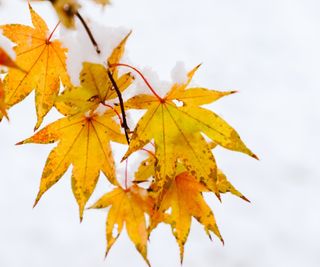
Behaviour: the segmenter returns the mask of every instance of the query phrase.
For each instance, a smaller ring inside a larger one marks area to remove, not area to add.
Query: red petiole
[[[47,44],[49,44],[52,37],[54,33],[60,24],[60,20],[56,25],[52,32],[50,34],[46,41]]]
[[[162,104],[164,101],[164,99],[159,96],[153,88],[148,81],[140,71],[136,68],[130,65],[122,63],[114,63],[116,64],[111,64],[110,67],[112,67],[110,68],[119,66],[126,67],[127,67],[133,70],[137,73],[139,74],[139,75],[143,80],[146,84],[150,90],[154,95],[155,96],[156,96]]]

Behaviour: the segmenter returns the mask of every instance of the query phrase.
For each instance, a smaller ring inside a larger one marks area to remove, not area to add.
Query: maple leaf
[[[142,148],[153,139],[155,146],[155,155],[157,159],[155,178],[158,188],[159,200],[161,200],[161,196],[174,178],[176,165],[178,159],[183,162],[189,172],[195,176],[200,182],[204,184],[218,195],[220,194],[216,186],[217,174],[217,170],[215,161],[209,145],[201,134],[204,134],[217,144],[231,150],[242,152],[256,158],[256,157],[245,145],[236,131],[220,117],[211,111],[201,107],[198,105],[208,104],[224,96],[229,95],[234,93],[234,91],[226,92],[222,92],[200,88],[187,88],[198,66],[188,74],[188,81],[181,85],[176,83],[164,98],[159,97],[150,85],[148,86],[155,95],[139,95],[129,99],[126,103],[126,108],[141,109],[148,109],[139,121],[133,133],[129,147],[123,158],[124,160],[132,153]],[[183,101],[183,106],[176,106],[175,100]]]
[[[163,199],[158,210],[152,215],[152,219],[150,231],[156,227],[158,223],[162,222],[162,221],[171,225],[173,235],[174,235],[180,248],[180,258],[182,264],[184,252],[184,246],[187,240],[190,230],[191,222],[193,217],[204,226],[206,232],[210,238],[210,232],[212,232],[224,243],[223,239],[219,231],[214,215],[210,208],[206,203],[201,193],[207,191],[206,187],[198,182],[194,176],[185,171],[177,175],[164,195]],[[171,208],[170,212],[167,211]]]
[[[112,118],[114,115],[113,111],[107,110],[103,115],[93,114],[87,115],[79,114],[72,116],[68,116],[50,124],[38,132],[33,136],[17,144],[35,143],[42,144],[54,143],[53,142],[59,141],[58,145],[52,150],[48,157],[42,174],[40,188],[34,205],[36,205],[44,193],[61,178],[71,164],[73,165],[72,176],[72,190],[79,206],[80,220],[82,220],[84,207],[91,195],[95,187],[99,177],[100,171],[104,173],[110,182],[115,185],[118,185],[116,178],[114,162],[110,145],[110,141],[122,143],[126,143],[124,136],[121,132],[119,125],[114,122]]]
[[[10,69],[5,79],[5,92],[6,90],[5,101],[8,108],[23,100],[34,88],[35,90],[35,96],[37,119],[35,130],[39,127],[42,122],[43,118],[49,111],[53,105],[60,88],[60,79],[64,85],[69,85],[69,77],[66,71],[66,51],[58,40],[51,41],[52,34],[49,35],[47,26],[44,20],[32,9],[31,4],[29,7],[33,27],[17,24],[2,25],[0,27],[3,31],[3,35],[10,39],[13,42],[17,44],[14,48],[16,55],[16,64],[22,68],[25,72],[15,69]]]
[[[70,87],[65,89],[57,98],[55,104],[56,108],[63,114],[75,114],[90,110],[95,110],[99,104],[104,104],[106,100],[111,100],[117,97],[116,91],[115,91],[108,75],[108,69],[100,64],[95,64],[87,62],[83,62],[83,67],[79,78],[81,83],[81,87]],[[115,68],[112,75],[121,93],[130,86],[133,80],[133,76],[129,73],[123,75],[118,78],[118,72]],[[108,60],[111,64],[118,63],[124,52],[126,42],[131,33],[131,32],[115,47]]]
[[[121,233],[124,223],[129,237],[134,244],[136,248],[150,267],[150,264],[147,258],[147,246],[148,234],[145,217],[146,213],[150,214],[150,210],[153,205],[152,201],[146,190],[135,185],[125,190],[119,187],[101,197],[91,208],[99,209],[104,208],[111,207],[108,213],[106,224],[106,235],[107,243],[106,256]]]

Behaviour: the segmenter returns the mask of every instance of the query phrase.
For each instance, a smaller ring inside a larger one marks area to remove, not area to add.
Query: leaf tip
[[[20,145],[25,144],[25,140],[18,142],[14,145]]]
[[[124,40],[127,40],[132,33],[133,31],[131,28],[130,30],[126,36]]]
[[[260,158],[255,154],[250,155],[257,160],[260,160]]]
[[[220,193],[215,193],[216,196],[220,202],[221,204],[222,202],[222,201]]]
[[[249,203],[251,203],[251,201],[243,195],[241,197],[239,197]]]
[[[83,219],[83,207],[80,211],[79,217],[80,225],[82,223]]]
[[[202,62],[198,64],[195,68],[195,70],[199,69],[202,65],[203,63]]]
[[[34,132],[38,130],[39,126],[40,126],[39,123],[37,123],[33,130],[34,130]]]
[[[109,246],[106,250],[104,257],[104,259],[105,261],[109,253],[110,249],[110,248]]]
[[[39,192],[35,200],[32,208],[34,209],[37,205],[42,195],[42,192]]]

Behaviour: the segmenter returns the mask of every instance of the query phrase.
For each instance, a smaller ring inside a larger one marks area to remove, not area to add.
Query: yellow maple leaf
[[[146,213],[150,213],[150,210],[153,205],[152,201],[146,190],[135,185],[125,190],[119,187],[101,197],[91,208],[99,209],[104,208],[111,207],[108,213],[106,224],[106,237],[107,241],[106,256],[121,233],[124,225],[125,224],[129,238],[134,243],[136,248],[150,267],[150,264],[147,258],[147,246],[148,234],[145,217]]]
[[[83,63],[83,68],[80,74],[81,87],[70,87],[65,89],[57,98],[55,102],[56,107],[62,114],[75,114],[89,110],[94,110],[100,103],[104,104],[105,101],[118,97],[108,76],[108,69],[102,65],[86,62]],[[118,72],[115,68],[112,75],[118,87],[120,92],[122,92],[130,86],[134,78],[128,73],[118,77]],[[118,63],[124,52],[126,42],[131,33],[131,31],[114,49],[108,60],[111,64]]]
[[[37,119],[35,130],[39,127],[44,117],[52,107],[55,99],[58,94],[60,87],[60,79],[64,85],[69,85],[69,77],[66,70],[66,53],[67,49],[63,48],[61,44],[58,40],[51,41],[51,35],[44,20],[32,9],[31,4],[29,6],[33,27],[24,25],[14,24],[4,25],[0,26],[3,31],[3,35],[10,39],[13,42],[17,44],[14,48],[16,55],[16,62],[25,72],[15,69],[10,69],[8,74],[5,79],[5,101],[8,108],[23,100],[34,88],[35,90],[35,96]]]
[[[187,88],[198,66],[189,73],[189,80],[183,85],[175,84],[164,98],[159,97],[151,87],[154,95],[139,95],[129,99],[126,103],[126,108],[141,109],[148,109],[139,121],[133,133],[129,147],[123,159],[127,158],[130,154],[142,148],[153,139],[155,146],[155,155],[157,159],[155,177],[160,201],[162,192],[168,187],[175,174],[176,163],[178,159],[184,164],[188,171],[194,175],[197,179],[218,195],[219,192],[216,186],[217,176],[217,170],[215,161],[210,146],[205,140],[202,134],[204,134],[217,144],[231,150],[242,152],[256,158],[256,157],[245,145],[236,131],[220,117],[211,111],[201,107],[199,105],[207,104],[227,95],[233,94],[234,91],[226,92],[222,92],[200,88]],[[179,106],[175,104],[175,100],[183,101],[183,105]]]
[[[112,118],[114,115],[113,111],[107,110],[103,115],[93,114],[87,115],[79,114],[72,116],[68,116],[50,124],[38,132],[33,136],[17,144],[37,143],[42,145],[59,141],[58,145],[52,150],[48,157],[42,174],[40,188],[34,205],[36,205],[44,193],[61,178],[71,164],[73,165],[72,178],[72,190],[79,206],[80,219],[82,220],[84,208],[94,189],[98,180],[101,171],[105,174],[109,181],[114,185],[118,185],[116,178],[114,161],[110,145],[110,141],[122,143],[126,143],[124,136],[121,132],[119,125],[114,122]]]
[[[183,172],[177,175],[164,195],[163,199],[158,210],[156,210],[152,217],[151,230],[155,228],[157,224],[163,221],[171,225],[173,235],[174,235],[180,248],[180,258],[182,264],[184,252],[184,246],[187,240],[190,230],[191,222],[193,217],[204,226],[206,233],[210,236],[210,232],[212,232],[224,243],[223,239],[219,231],[214,215],[210,208],[206,203],[201,193],[207,191],[206,187],[198,182],[192,175],[187,172]],[[171,211],[167,211],[170,209],[171,207]]]

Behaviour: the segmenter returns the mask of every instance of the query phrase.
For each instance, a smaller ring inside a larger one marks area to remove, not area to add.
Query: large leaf
[[[199,106],[216,100],[224,96],[234,93],[234,91],[228,92],[222,92],[200,88],[187,88],[196,69],[196,68],[189,73],[189,79],[186,83],[181,85],[175,84],[169,92],[164,98],[148,95],[139,95],[129,99],[126,103],[126,108],[141,109],[147,109],[147,112],[141,118],[136,127],[132,136],[129,148],[124,157],[124,159],[134,152],[141,149],[152,140],[154,140],[155,148],[155,155],[157,160],[155,177],[158,187],[160,201],[162,192],[167,188],[174,177],[178,158],[184,164],[188,171],[194,175],[200,182],[204,184],[218,195],[219,192],[216,186],[217,176],[217,170],[215,161],[210,146],[205,140],[202,134],[204,134],[217,144],[228,149],[245,153],[253,157],[256,157],[245,145],[236,131],[226,122],[215,113]],[[182,101],[184,105],[180,106],[175,104],[176,100]]]
[[[39,127],[44,117],[52,107],[60,88],[60,79],[65,85],[69,85],[69,78],[66,69],[66,49],[62,47],[61,43],[57,40],[52,41],[45,21],[29,6],[33,27],[17,24],[4,25],[0,27],[3,31],[3,35],[10,39],[13,42],[17,44],[14,48],[16,55],[16,64],[22,68],[26,72],[16,69],[10,69],[5,81],[5,101],[8,108],[23,100],[34,88],[35,90],[35,96],[37,119],[35,130]]]
[[[35,202],[35,206],[44,193],[61,178],[71,164],[73,165],[72,178],[72,189],[79,206],[80,219],[82,219],[85,205],[92,193],[97,183],[100,171],[104,173],[112,184],[117,185],[115,170],[114,161],[110,145],[110,141],[125,143],[125,139],[120,130],[120,126],[115,123],[112,119],[114,115],[112,111],[108,111],[101,115],[93,114],[86,116],[81,114],[73,116],[68,116],[48,125],[33,136],[19,143],[20,144],[32,143],[47,144],[59,141],[58,145],[52,150],[46,162],[42,175],[39,191]]]

